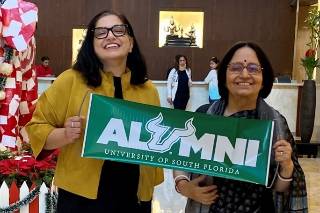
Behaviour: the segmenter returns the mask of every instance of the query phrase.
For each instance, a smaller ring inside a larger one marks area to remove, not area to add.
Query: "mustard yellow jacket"
[[[89,95],[86,97],[87,90],[110,97],[114,97],[114,87],[112,74],[102,72],[102,85],[96,88],[89,88],[86,84],[85,80],[79,72],[70,69],[62,73],[54,82],[40,97],[37,103],[35,111],[31,120],[26,127],[32,148],[36,158],[42,151],[47,138],[51,131],[56,128],[62,128],[67,118],[73,116],[78,115],[82,101],[84,100],[83,106],[81,110],[81,115],[86,117],[89,103]],[[80,157],[82,149],[83,136],[74,143],[65,146],[61,148],[57,163],[54,182],[58,187],[78,195],[93,199],[97,198],[98,187],[103,160],[84,158]],[[153,105],[160,106],[159,96],[157,91],[153,84],[149,80],[142,85],[130,85],[131,72],[128,70],[121,76],[123,96],[124,100]],[[140,200],[145,201],[151,200],[153,192],[154,186],[163,182],[163,169],[140,165],[140,176],[138,190],[138,196]],[[85,126],[85,122],[83,122],[83,133]]]

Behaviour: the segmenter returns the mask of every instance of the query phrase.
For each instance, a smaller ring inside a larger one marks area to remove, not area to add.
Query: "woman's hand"
[[[72,116],[74,117],[69,117],[65,122],[63,128],[56,128],[52,131],[50,133],[48,136],[44,146],[44,149],[49,150],[60,148],[64,146],[75,142],[75,140],[81,137],[82,125],[84,118],[77,116]]]
[[[279,140],[273,145],[275,155],[275,159],[280,165],[280,175],[283,177],[287,178],[291,178],[293,170],[293,162],[291,158],[292,152],[292,148],[290,144],[290,143],[285,140]]]
[[[64,131],[65,137],[69,143],[71,143],[75,141],[76,139],[80,138],[81,134],[82,122],[83,119],[79,116],[72,116],[74,117],[69,117],[66,121],[64,125]]]
[[[292,153],[292,149],[290,144],[288,141],[284,140],[281,139],[276,142],[273,147],[274,148],[275,158],[276,161],[279,162],[280,166],[277,180],[275,183],[274,190],[275,190],[279,192],[286,192],[289,190],[292,179],[292,176],[294,168],[293,162],[291,158]]]
[[[200,176],[190,181],[184,180],[179,181],[177,187],[181,194],[191,199],[206,205],[210,205],[215,202],[219,195],[218,194],[217,186],[216,185],[204,186],[199,186],[199,184],[207,177],[203,175]]]
[[[167,97],[167,101],[171,106],[173,104],[172,99],[171,97]]]

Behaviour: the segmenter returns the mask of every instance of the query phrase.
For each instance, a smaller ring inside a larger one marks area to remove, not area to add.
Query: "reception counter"
[[[302,86],[302,84],[292,83],[274,83],[274,85],[270,95],[265,101],[272,106],[282,114],[286,117],[289,127],[292,132],[297,132],[296,124],[297,118],[298,100],[299,90]],[[200,106],[204,104],[208,103],[208,85],[203,82],[193,82],[190,93],[190,99],[187,106],[187,111],[194,111]],[[317,85],[317,90],[316,107],[314,129],[312,139],[316,141],[320,141],[320,85]],[[158,90],[162,107],[172,107],[167,103],[166,96],[166,81],[152,81],[156,86]],[[43,91],[47,89],[55,79],[55,77],[39,77],[38,80],[39,85],[38,88],[38,94],[40,95]]]
[[[44,91],[49,87],[56,78],[57,77],[37,77],[38,83],[38,95],[40,96],[43,92]]]
[[[298,99],[299,91],[303,84],[295,83],[274,83],[271,93],[265,100],[269,104],[277,110],[286,117],[291,132],[295,133],[297,130],[296,126],[297,120]],[[193,82],[193,86],[191,87],[190,98],[187,108],[187,110],[191,111],[195,111],[198,107],[204,104],[208,103],[208,87],[206,83],[202,82]],[[316,89],[317,89],[315,120],[313,133],[312,140],[319,141],[320,139],[320,85],[317,85]],[[161,106],[170,107],[166,100],[166,81],[153,81],[157,88],[158,89],[161,101]]]

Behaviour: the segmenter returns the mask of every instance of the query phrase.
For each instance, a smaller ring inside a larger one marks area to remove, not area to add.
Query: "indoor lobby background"
[[[115,10],[125,14],[132,24],[141,49],[146,59],[150,79],[154,82],[158,89],[163,107],[169,107],[166,101],[166,70],[173,65],[173,59],[176,54],[185,54],[189,60],[192,72],[193,85],[191,89],[191,96],[187,110],[194,111],[198,106],[207,103],[207,85],[203,81],[208,71],[209,58],[213,56],[221,58],[231,45],[240,40],[249,40],[258,43],[267,53],[274,68],[276,77],[289,76],[289,83],[275,83],[271,94],[266,100],[286,117],[291,131],[299,140],[299,113],[302,85],[306,76],[300,61],[307,49],[306,44],[310,34],[304,22],[310,7],[318,7],[318,2],[314,0],[225,0],[126,0],[45,0],[31,0],[39,7],[39,20],[36,33],[37,51],[37,63],[40,63],[40,57],[46,55],[50,57],[50,63],[56,76],[71,66],[72,62],[72,36],[73,29],[83,29],[93,15],[104,9]],[[160,11],[203,12],[203,48],[175,47],[159,47],[159,21]],[[158,187],[154,196],[154,212],[181,212],[185,203],[185,199],[175,192],[170,170],[166,170],[166,182]],[[299,159],[306,174],[310,212],[317,212],[320,208],[320,202],[316,198],[320,191],[319,177],[320,160],[318,151],[317,158],[309,158],[305,155]],[[320,143],[320,70],[315,77],[317,83],[316,90],[316,108],[313,134],[311,141],[315,143]],[[39,94],[50,85],[53,78],[39,78]]]

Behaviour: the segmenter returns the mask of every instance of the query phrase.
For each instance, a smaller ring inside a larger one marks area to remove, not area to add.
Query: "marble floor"
[[[309,209],[309,213],[314,213],[319,212],[320,208],[320,202],[319,198],[320,190],[320,158],[300,158],[299,161],[305,173],[306,180],[307,184],[308,202]]]
[[[166,169],[165,172],[165,182],[157,187],[155,191],[153,205],[153,213],[184,213],[184,207],[187,200],[175,191],[171,171]],[[314,213],[319,212],[320,206],[319,193],[320,195],[320,158],[299,158],[299,161],[305,173],[307,184],[308,197],[309,213]]]

